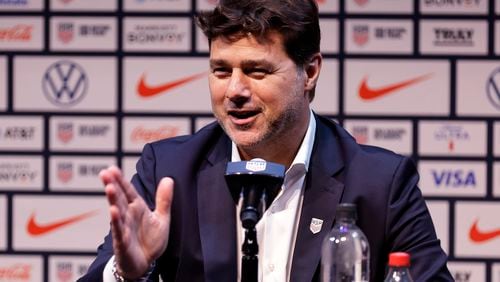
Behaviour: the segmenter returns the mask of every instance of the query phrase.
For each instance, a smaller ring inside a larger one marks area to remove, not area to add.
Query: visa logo
[[[436,186],[441,187],[449,187],[453,188],[473,186],[474,188],[476,185],[476,179],[474,171],[470,170],[466,172],[462,170],[431,170],[432,175]]]

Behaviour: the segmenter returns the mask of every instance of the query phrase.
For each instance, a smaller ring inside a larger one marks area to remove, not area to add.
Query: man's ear
[[[311,91],[315,88],[320,72],[322,64],[322,57],[320,53],[315,53],[310,59],[304,66],[304,70],[306,75],[305,84],[305,90],[307,91]]]

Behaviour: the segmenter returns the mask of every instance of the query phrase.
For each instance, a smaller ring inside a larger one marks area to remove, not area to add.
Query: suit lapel
[[[307,175],[302,207],[297,233],[290,277],[290,281],[312,281],[313,278],[320,261],[322,241],[333,225],[336,207],[340,200],[345,185],[338,178],[339,171],[343,168],[342,156],[339,143],[332,132],[332,129],[326,126],[321,120],[317,119],[317,129],[315,138],[315,142]],[[318,219],[323,220],[321,230],[315,234],[311,231],[311,220]]]
[[[220,138],[212,151],[207,155],[207,162],[202,168],[199,173],[198,180],[198,214],[200,230],[200,237],[204,262],[205,281],[235,281],[237,276],[236,227],[236,206],[224,179],[224,175],[229,158],[230,142],[227,138]]]

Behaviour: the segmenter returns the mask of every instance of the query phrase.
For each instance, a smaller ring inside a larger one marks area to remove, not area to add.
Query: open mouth
[[[242,126],[250,126],[260,112],[261,111],[253,110],[232,110],[227,112],[230,118],[235,125]]]
[[[233,117],[239,119],[246,119],[254,116],[258,114],[258,111],[229,111],[228,114]]]

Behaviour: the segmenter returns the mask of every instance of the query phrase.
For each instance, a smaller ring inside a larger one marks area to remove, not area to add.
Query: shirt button
[[[275,268],[274,264],[269,264],[268,267],[269,271],[272,272],[273,272]]]

